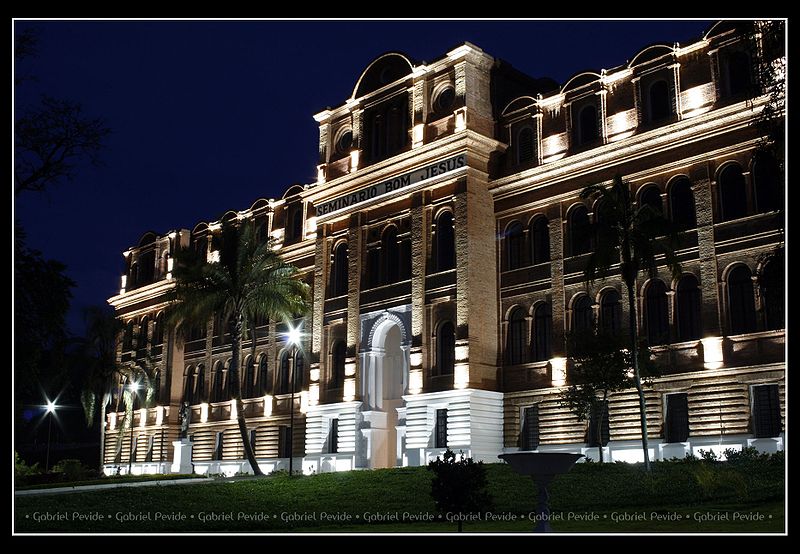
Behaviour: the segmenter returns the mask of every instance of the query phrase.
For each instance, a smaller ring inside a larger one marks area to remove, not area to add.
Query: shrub
[[[443,514],[449,513],[465,514],[478,512],[489,509],[491,505],[491,498],[486,490],[487,486],[486,470],[482,462],[476,462],[471,458],[465,458],[462,452],[457,462],[455,453],[447,449],[442,459],[438,457],[427,465],[428,469],[435,474],[432,484],[431,493],[438,511]],[[458,518],[458,532],[462,531],[462,519]]]
[[[78,481],[86,479],[88,475],[89,468],[83,465],[79,460],[73,459],[65,459],[54,465],[51,471],[53,473],[62,474],[65,481]]]

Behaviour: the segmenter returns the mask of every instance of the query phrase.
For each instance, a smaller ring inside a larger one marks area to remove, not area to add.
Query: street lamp
[[[131,433],[130,434],[129,462],[128,475],[131,476],[132,466],[132,460],[134,452],[133,444],[134,435],[133,431],[134,427],[133,420],[134,417],[133,412],[134,396],[140,387],[138,382],[134,382],[127,386],[132,396],[131,401],[131,416],[129,424]]]
[[[289,331],[285,334],[291,349],[290,372],[289,376],[291,381],[290,388],[291,393],[290,400],[290,423],[289,446],[289,476],[291,477],[293,473],[293,439],[294,417],[294,408],[296,356],[301,336],[300,326],[296,327],[289,326]]]
[[[53,415],[56,409],[56,405],[52,400],[47,400],[46,405],[46,413],[48,416],[48,433],[46,455],[46,465],[45,472],[47,473],[49,470],[49,457],[51,437],[51,433],[52,421]]]

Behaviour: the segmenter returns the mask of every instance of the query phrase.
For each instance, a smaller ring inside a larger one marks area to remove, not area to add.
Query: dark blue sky
[[[528,21],[204,22],[16,21],[17,30],[34,26],[39,32],[39,55],[20,64],[17,70],[38,78],[16,87],[16,108],[38,100],[41,93],[82,103],[87,114],[102,117],[113,132],[102,155],[103,166],[82,168],[76,181],[62,183],[43,194],[25,193],[15,202],[15,217],[24,225],[30,245],[67,264],[69,274],[77,283],[68,325],[74,333],[82,332],[82,308],[102,303],[118,290],[124,250],[135,243],[147,229],[162,233],[218,218],[227,209],[246,209],[259,197],[279,197],[290,184],[315,180],[318,130],[312,115],[349,97],[361,72],[376,55],[396,49],[418,60],[436,60],[454,46],[468,40],[533,77],[550,76],[561,84],[578,71],[614,67],[632,58],[642,47],[656,42],[687,43],[699,38],[712,22],[696,21]]]

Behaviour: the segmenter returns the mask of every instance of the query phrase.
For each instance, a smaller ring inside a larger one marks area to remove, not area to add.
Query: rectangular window
[[[224,439],[223,432],[217,432],[216,435],[214,451],[213,458],[215,460],[222,460],[224,443]]]
[[[252,428],[249,432],[249,441],[251,449],[255,456],[257,437],[257,430]]]
[[[435,435],[435,448],[447,448],[447,409],[437,409],[436,412]]]
[[[666,443],[683,442],[687,442],[689,435],[688,402],[688,396],[685,392],[678,394],[669,394],[666,398],[666,409],[664,425],[664,439]]]
[[[524,451],[537,450],[539,443],[539,409],[538,405],[527,407],[523,409],[523,419],[521,431],[521,449]]]
[[[752,387],[752,397],[753,433],[756,438],[769,438],[779,436],[781,432],[781,419],[779,389],[778,385],[761,385]]]
[[[280,426],[279,429],[279,437],[278,446],[279,454],[278,454],[280,458],[289,458],[291,455],[291,432],[289,426]]]
[[[329,440],[329,444],[328,453],[338,453],[338,419],[330,419]]]
[[[608,402],[607,401],[603,404],[599,403],[594,404],[590,415],[587,436],[587,443],[589,447],[597,447],[601,444],[605,447],[608,443],[610,438],[610,434]],[[598,425],[602,414],[602,425],[600,425],[600,431],[598,434]],[[600,411],[601,406],[604,408]]]
[[[144,462],[153,462],[153,454],[155,438],[155,434],[148,437],[148,444],[146,452]]]

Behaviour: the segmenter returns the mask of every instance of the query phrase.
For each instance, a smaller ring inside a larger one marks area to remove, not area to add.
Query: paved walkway
[[[71,486],[40,489],[35,489],[15,491],[15,496],[25,496],[40,495],[59,494],[102,490],[127,487],[163,486],[172,485],[206,483],[219,481],[215,479],[202,477],[204,478],[176,479],[159,480],[135,482],[114,483],[91,485]]]

